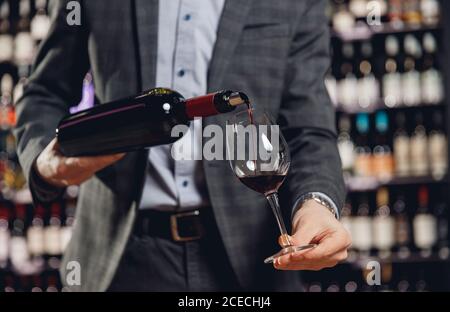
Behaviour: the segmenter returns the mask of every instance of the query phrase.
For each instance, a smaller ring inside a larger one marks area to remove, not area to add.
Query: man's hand
[[[313,243],[318,245],[314,248],[287,255],[277,258],[274,262],[274,268],[281,270],[311,270],[315,271],[334,266],[347,258],[347,250],[351,244],[351,239],[348,232],[328,209],[313,200],[304,203],[303,207],[298,211],[294,217],[293,224],[293,234],[290,239],[295,246],[300,246]]]
[[[119,154],[103,156],[89,157],[64,157],[58,147],[57,139],[53,139],[38,157],[35,164],[35,168],[40,177],[45,181],[51,185],[62,188],[72,185],[78,185],[84,182],[93,176],[98,171],[114,163],[122,158],[126,154]]]

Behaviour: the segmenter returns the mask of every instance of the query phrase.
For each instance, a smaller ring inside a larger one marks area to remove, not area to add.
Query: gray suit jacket
[[[331,197],[338,206],[342,206],[345,194],[336,142],[334,112],[323,83],[324,75],[329,65],[329,34],[325,15],[325,0],[247,0],[227,0],[218,31],[218,38],[209,72],[209,90],[232,89],[245,91],[258,107],[266,109],[276,116],[290,145],[292,160],[291,171],[280,193],[285,214],[289,217],[296,199],[308,192],[322,192]],[[83,77],[90,68],[94,76],[96,97],[102,103],[133,95],[142,90],[155,87],[155,80],[158,4],[158,0],[102,0],[82,2],[82,26],[69,26],[66,21],[68,0],[53,1],[53,22],[49,36],[43,43],[36,59],[32,76],[25,89],[24,96],[17,104],[18,125],[15,130],[20,160],[25,172],[30,175],[33,163],[39,154],[55,135],[55,129],[60,119],[67,114],[70,106],[79,102]],[[116,164],[103,170],[81,186],[73,236],[64,257],[62,275],[65,282],[66,264],[71,261],[79,261],[81,268],[81,286],[72,286],[72,290],[99,291],[106,290],[112,279],[133,226],[143,186],[147,152],[143,150],[131,153]],[[278,272],[262,264],[264,257],[276,251],[277,229],[271,211],[266,205],[264,197],[246,188],[235,178],[226,161],[204,161],[204,168],[213,209],[230,261],[243,287],[250,288],[259,283],[272,283],[278,290],[299,290],[298,274],[290,272]],[[205,123],[224,125],[226,115],[209,118]]]

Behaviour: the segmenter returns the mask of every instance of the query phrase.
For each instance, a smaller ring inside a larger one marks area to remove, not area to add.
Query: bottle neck
[[[192,98],[185,100],[186,113],[189,119],[193,119],[196,117],[206,117],[230,112],[234,110],[239,105],[246,104],[248,105],[249,101],[247,96],[240,92],[235,92],[227,90]]]

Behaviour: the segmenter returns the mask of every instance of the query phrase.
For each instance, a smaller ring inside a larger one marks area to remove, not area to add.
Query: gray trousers
[[[234,272],[231,267],[222,242],[212,219],[207,225],[206,234],[201,240],[180,243],[164,238],[133,234],[130,238],[114,278],[108,290],[110,291],[174,292],[179,291],[183,292],[230,291],[241,291]]]

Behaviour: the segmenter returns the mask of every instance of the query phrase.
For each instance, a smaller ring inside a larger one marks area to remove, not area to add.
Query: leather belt
[[[135,225],[135,233],[139,236],[153,236],[172,240],[178,242],[184,242],[198,240],[202,238],[205,234],[205,218],[204,207],[202,211],[198,210],[175,212],[167,212],[152,210],[141,210],[138,214]]]

